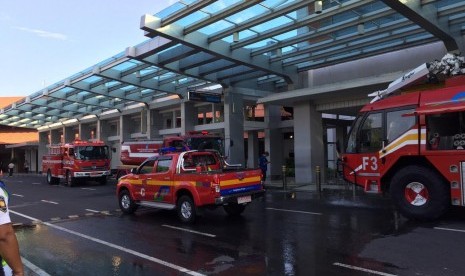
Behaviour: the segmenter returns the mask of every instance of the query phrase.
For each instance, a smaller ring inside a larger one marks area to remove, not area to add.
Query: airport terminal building
[[[315,169],[318,165],[328,174],[335,168],[336,148],[342,148],[352,121],[361,107],[370,101],[368,94],[384,88],[403,73],[423,63],[439,59],[449,52],[464,52],[463,35],[465,31],[465,2],[458,0],[415,0],[409,1],[387,0],[241,0],[217,1],[213,0],[181,1],[154,15],[141,15],[141,44],[128,47],[121,52],[105,60],[10,105],[0,110],[0,125],[34,128],[39,131],[38,149],[30,149],[38,157],[32,167],[40,168],[41,156],[46,153],[48,145],[76,140],[102,140],[112,148],[112,167],[118,167],[120,146],[123,141],[161,138],[167,135],[181,135],[193,131],[206,131],[219,134],[224,138],[224,153],[231,163],[240,163],[249,167],[257,167],[259,154],[268,150],[271,163],[268,172],[272,178],[281,178],[283,165],[292,170],[297,184],[315,182]]]

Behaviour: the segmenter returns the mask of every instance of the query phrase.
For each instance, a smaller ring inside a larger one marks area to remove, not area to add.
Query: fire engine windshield
[[[76,146],[74,150],[75,157],[76,159],[85,160],[89,160],[108,159],[109,157],[109,150],[108,146]]]
[[[215,137],[192,137],[194,138],[189,138],[187,141],[187,145],[188,145],[190,149],[194,150],[213,149],[218,151],[223,154],[223,143],[221,138]]]

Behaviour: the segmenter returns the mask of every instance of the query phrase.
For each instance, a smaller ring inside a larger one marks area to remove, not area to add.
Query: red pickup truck
[[[246,205],[255,199],[264,195],[261,169],[241,169],[240,166],[230,165],[215,151],[211,150],[199,151],[193,150],[182,152],[170,153],[149,158],[138,167],[131,170],[131,173],[120,178],[118,183],[116,192],[121,210],[125,213],[134,213],[139,206],[176,210],[181,221],[191,223],[195,221],[198,208],[203,207],[214,207],[223,206],[225,211],[230,215],[240,215],[244,210]]]

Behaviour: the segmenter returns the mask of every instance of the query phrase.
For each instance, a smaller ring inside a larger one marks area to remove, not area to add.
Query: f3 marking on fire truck
[[[419,140],[418,129],[411,129],[393,141],[387,146],[383,149],[379,151],[379,157],[382,158],[396,151],[405,146],[410,145],[418,145]],[[426,129],[422,128],[421,130],[420,143],[422,145],[426,144]]]
[[[364,171],[368,170],[366,169],[373,171],[377,171],[378,169],[378,158],[375,156],[363,156],[362,159],[362,164],[361,164],[355,169],[350,173],[351,175],[356,173],[361,170]],[[379,176],[379,173],[360,173],[357,175],[366,176]]]

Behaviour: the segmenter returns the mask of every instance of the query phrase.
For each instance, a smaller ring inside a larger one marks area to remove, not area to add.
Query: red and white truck
[[[42,161],[42,173],[46,175],[48,184],[58,184],[60,179],[64,179],[67,186],[72,186],[81,180],[93,180],[97,181],[102,185],[107,184],[107,177],[111,174],[110,167],[110,156],[109,147],[101,141],[85,141],[77,140],[71,143],[67,143],[48,146],[48,154],[44,155]]]
[[[401,213],[409,218],[424,220],[435,219],[444,214],[450,205],[465,206],[465,79],[464,58],[449,53],[442,60],[422,65],[391,83],[387,89],[371,94],[376,99],[362,108],[352,127],[345,152],[341,155],[344,179],[362,187],[367,192],[388,192]]]
[[[223,206],[225,211],[230,215],[240,215],[244,210],[246,205],[264,194],[261,169],[242,169],[237,166],[228,165],[216,151],[212,150],[198,151],[191,151],[167,153],[151,157],[142,163],[139,167],[132,169],[131,173],[120,178],[118,183],[116,192],[120,208],[125,213],[133,213],[140,206],[176,210],[181,221],[190,223],[194,221],[200,208]]]
[[[166,149],[171,151],[174,149],[181,151],[192,150],[213,149],[223,153],[223,140],[220,136],[204,131],[200,132],[196,131],[190,131],[186,135],[178,136],[167,136],[162,139],[125,141],[121,145],[120,160],[122,165],[118,166],[116,174],[117,179],[124,175],[128,174],[132,168],[139,166],[144,161],[148,158],[157,155],[162,151]]]

